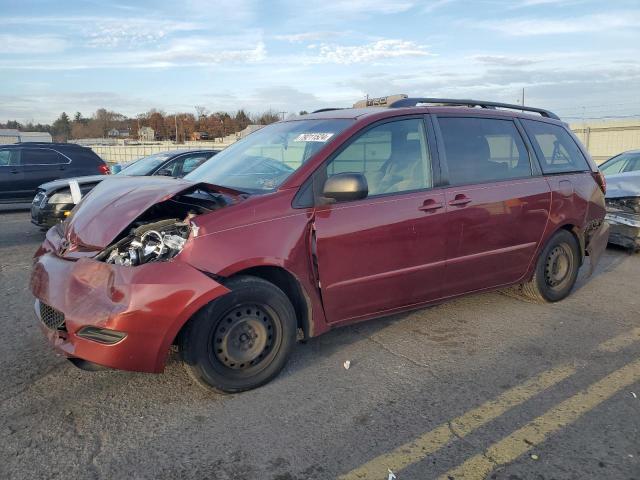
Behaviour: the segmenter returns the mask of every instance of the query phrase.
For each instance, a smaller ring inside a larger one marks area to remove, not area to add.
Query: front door
[[[447,256],[445,297],[517,282],[526,272],[543,234],[549,215],[551,196],[548,183],[534,168],[529,150],[512,119],[460,117],[439,117],[437,121],[440,131],[443,166],[447,173],[450,186],[446,190]]]
[[[396,309],[436,299],[441,295],[445,255],[444,193],[440,190],[434,190],[431,158],[423,118],[409,118],[378,124],[359,135],[344,148],[321,170],[320,175],[330,176],[342,172],[356,172],[365,174],[369,185],[369,195],[365,199],[331,204],[317,207],[314,220],[315,250],[321,292],[327,318],[330,323],[342,322],[391,312]]]

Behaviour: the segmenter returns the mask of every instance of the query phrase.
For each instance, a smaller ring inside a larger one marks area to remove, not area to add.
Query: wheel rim
[[[224,315],[216,327],[212,339],[214,355],[218,362],[230,369],[242,371],[258,366],[266,360],[276,344],[278,335],[275,321],[269,309],[256,305],[241,305],[232,309]]]
[[[560,289],[570,280],[573,269],[574,258],[570,246],[565,243],[561,243],[553,248],[549,253],[545,266],[545,278],[546,282],[551,288]]]

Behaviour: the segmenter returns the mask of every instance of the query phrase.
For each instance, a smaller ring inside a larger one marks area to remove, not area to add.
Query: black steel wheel
[[[293,307],[284,293],[276,286],[260,278],[248,276],[241,276],[230,280],[224,285],[232,291],[208,305],[190,320],[181,336],[181,355],[188,373],[201,385],[207,388],[225,392],[238,392],[258,387],[275,377],[284,366],[296,339],[297,324]]]
[[[271,353],[278,348],[282,334],[282,329],[278,318],[269,306],[256,304],[238,305],[224,314],[213,331],[210,341],[212,362],[221,364],[227,368],[240,371],[244,371],[260,366],[262,362],[267,361]]]
[[[575,284],[580,266],[581,257],[579,244],[573,234],[566,230],[558,230],[551,238],[542,250],[538,258],[533,278],[521,286],[521,292],[526,296],[537,301],[548,302],[556,302],[567,297]]]

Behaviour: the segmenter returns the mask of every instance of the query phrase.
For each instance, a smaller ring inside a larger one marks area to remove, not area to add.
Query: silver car
[[[609,242],[629,248],[635,251],[640,251],[640,149],[625,152],[613,157],[599,166],[600,170],[605,176],[607,184],[606,202],[607,212],[606,219],[611,226]]]

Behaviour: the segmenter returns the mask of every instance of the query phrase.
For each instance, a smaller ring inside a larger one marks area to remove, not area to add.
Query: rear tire
[[[537,260],[533,278],[528,282],[520,286],[520,293],[524,296],[539,302],[557,302],[567,297],[575,284],[580,266],[580,255],[579,244],[573,235],[565,230],[560,230],[554,234],[544,247]]]
[[[235,393],[259,387],[274,378],[284,366],[296,341],[297,323],[294,309],[288,298],[278,287],[260,278],[249,276],[238,276],[225,283],[230,292],[207,305],[190,320],[181,336],[180,349],[183,364],[190,376],[200,385],[207,389],[230,393]]]

